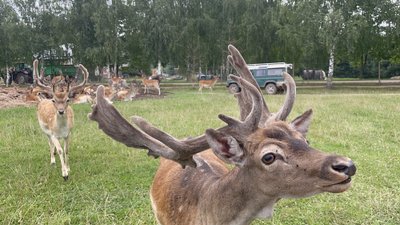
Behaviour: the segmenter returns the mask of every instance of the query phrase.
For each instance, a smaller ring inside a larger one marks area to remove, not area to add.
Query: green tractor
[[[3,75],[4,82],[9,85],[13,82],[17,84],[30,84],[34,82],[33,76],[33,72],[30,64],[23,63],[19,63],[15,64],[15,66],[10,68],[8,72],[11,78],[7,79],[7,75]],[[49,76],[53,77],[61,74],[65,76],[72,77],[76,77],[77,68],[73,65],[66,65],[56,64],[51,61],[45,61],[44,66],[43,64],[44,70],[44,76]],[[39,66],[39,70],[42,68]]]
[[[9,85],[14,81],[17,84],[33,83],[33,72],[30,65],[23,63],[18,63],[14,65],[14,67],[9,68],[9,70],[8,72],[10,77],[7,80],[7,75],[4,75],[3,78],[5,83]]]

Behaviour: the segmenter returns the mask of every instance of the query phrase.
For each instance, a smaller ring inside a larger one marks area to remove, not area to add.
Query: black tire
[[[230,84],[228,88],[230,93],[234,93],[232,94],[240,92],[241,89],[240,88],[238,85],[238,84],[237,84],[234,83]]]
[[[268,83],[265,87],[266,93],[270,95],[273,95],[277,93],[277,89],[276,85],[272,83]]]
[[[21,73],[18,73],[15,80],[15,83],[20,84],[24,84],[26,83],[28,79],[26,78],[28,78],[25,74]]]

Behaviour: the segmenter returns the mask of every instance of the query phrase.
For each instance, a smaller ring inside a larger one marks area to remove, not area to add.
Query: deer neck
[[[66,137],[68,136],[73,125],[73,114],[70,110],[69,106],[65,109],[65,113],[62,115],[56,113],[55,118],[56,116],[56,125],[57,129],[56,130],[57,136],[62,137]]]
[[[256,185],[252,185],[255,179],[251,179],[252,176],[248,170],[244,169],[234,168],[217,180],[213,180],[209,186],[205,186],[204,194],[208,197],[204,204],[210,204],[204,208],[208,210],[213,209],[213,215],[216,222],[215,224],[250,224],[250,222],[256,218],[268,218],[272,216],[274,204],[277,202],[278,198],[273,196],[269,196],[258,190]]]

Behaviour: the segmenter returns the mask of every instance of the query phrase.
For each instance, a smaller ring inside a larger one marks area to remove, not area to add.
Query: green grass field
[[[124,145],[114,141],[97,128],[97,123],[87,119],[87,115],[91,110],[90,105],[74,105],[75,123],[70,152],[70,179],[65,183],[61,176],[59,157],[55,167],[51,167],[47,139],[40,129],[36,117],[35,107],[6,109],[0,110],[0,224],[155,224],[148,192],[159,161],[146,156],[146,151],[128,148]],[[288,119],[292,119],[311,107],[314,111],[314,119],[309,132],[308,138],[312,146],[323,151],[345,155],[353,159],[357,166],[357,171],[352,188],[343,194],[322,194],[304,199],[282,200],[276,205],[274,216],[271,220],[256,220],[253,224],[400,224],[400,89],[380,90],[363,89],[351,90],[299,89],[295,106]],[[208,128],[215,128],[224,124],[217,119],[217,114],[222,113],[237,117],[238,111],[234,97],[228,94],[225,88],[218,88],[213,92],[206,90],[200,95],[196,89],[180,90],[168,90],[166,98],[114,103],[126,118],[135,115],[142,116],[155,125],[177,137],[181,138],[200,135]],[[278,109],[283,101],[284,95],[265,96],[270,109],[274,111]]]

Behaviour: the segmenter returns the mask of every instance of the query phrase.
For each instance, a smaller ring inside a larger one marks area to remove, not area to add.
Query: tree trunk
[[[5,83],[6,81],[6,87],[9,87],[9,85],[11,82],[10,83],[11,76],[10,76],[8,64],[6,66],[6,78]]]
[[[332,47],[330,52],[329,59],[328,77],[327,80],[327,88],[332,88],[333,86],[332,81],[334,69],[334,47]]]

